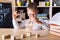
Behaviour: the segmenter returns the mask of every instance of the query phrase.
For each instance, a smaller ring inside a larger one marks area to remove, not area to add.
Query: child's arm
[[[18,22],[16,22],[16,19],[19,14],[17,12],[17,11],[13,13],[12,16],[12,21],[14,28],[19,28]]]

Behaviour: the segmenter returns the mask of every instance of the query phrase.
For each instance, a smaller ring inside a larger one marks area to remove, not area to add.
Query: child
[[[49,29],[49,25],[42,20],[39,20],[37,19],[37,14],[38,14],[38,8],[37,8],[37,5],[35,3],[31,3],[27,6],[27,13],[29,17],[29,19],[27,19],[23,21],[18,25],[18,23],[16,22],[16,17],[19,15],[19,13],[17,13],[17,11],[13,13],[13,26],[14,26],[14,28],[24,28],[25,29],[25,28],[30,28],[31,30],[42,30],[43,29],[43,30],[48,30]],[[32,25],[32,26],[29,26],[29,25]],[[19,25],[20,25],[20,26]],[[28,27],[27,27],[28,26]]]

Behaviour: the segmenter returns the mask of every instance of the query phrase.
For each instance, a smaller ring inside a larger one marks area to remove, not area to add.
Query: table
[[[10,29],[12,28],[8,29],[10,28],[6,29],[8,28],[2,28],[4,29],[0,28],[0,40],[3,40],[1,39],[3,34],[9,34],[14,35],[14,34],[19,36],[21,34],[26,32],[25,29]],[[60,40],[60,37],[58,36],[54,36],[56,35],[48,34],[50,35],[43,36],[36,38],[34,36],[22,39],[23,40]],[[9,40],[11,39],[6,39]],[[15,30],[15,34],[14,32]],[[16,32],[16,30],[17,30],[17,31]],[[19,31],[18,32],[18,30],[19,30]],[[42,32],[42,34],[43,34],[43,33]]]

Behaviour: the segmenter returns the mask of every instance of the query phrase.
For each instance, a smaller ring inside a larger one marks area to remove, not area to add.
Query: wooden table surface
[[[41,35],[45,35],[45,36],[42,36],[37,38],[34,36],[26,38],[20,39],[23,40],[60,40],[60,37],[59,36],[51,35],[53,34],[46,35],[47,33],[45,33],[47,31],[44,31],[44,34],[42,31],[41,34]],[[0,32],[0,40],[2,40],[2,35],[7,34],[16,35],[20,36],[21,34],[26,32],[26,30],[24,29],[2,29],[1,27]],[[9,40],[11,39],[7,39],[5,40]],[[40,32],[40,31],[39,30],[39,32]]]

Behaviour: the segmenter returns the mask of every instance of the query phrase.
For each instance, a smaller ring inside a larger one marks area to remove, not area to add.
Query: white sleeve
[[[15,19],[13,17],[12,24],[13,22],[13,26],[15,29],[19,28],[19,26]]]

